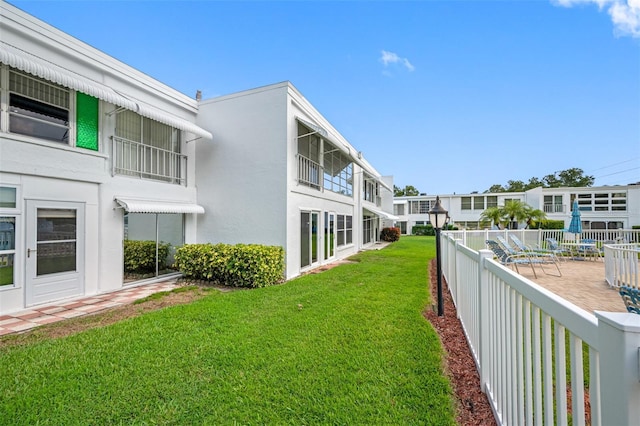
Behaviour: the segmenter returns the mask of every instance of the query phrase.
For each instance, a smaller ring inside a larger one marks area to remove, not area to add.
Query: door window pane
[[[55,273],[72,271],[76,271],[76,243],[77,223],[76,219],[77,213],[75,209],[38,209],[37,214],[37,263],[36,272],[38,276]]]
[[[307,212],[301,212],[301,227],[300,231],[301,241],[301,267],[309,266],[311,264],[309,247],[310,241],[310,214]]]

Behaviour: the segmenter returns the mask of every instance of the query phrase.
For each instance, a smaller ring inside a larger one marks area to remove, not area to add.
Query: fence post
[[[478,259],[478,291],[479,305],[478,309],[479,333],[478,339],[479,345],[478,358],[478,365],[480,376],[480,384],[482,392],[486,392],[486,388],[489,378],[490,359],[489,348],[489,291],[489,274],[486,268],[485,260],[493,258],[493,252],[486,249],[480,249]]]
[[[626,425],[637,424],[640,417],[640,315],[628,313],[602,312],[596,310],[595,314],[598,319],[598,331],[600,371],[601,425]]]

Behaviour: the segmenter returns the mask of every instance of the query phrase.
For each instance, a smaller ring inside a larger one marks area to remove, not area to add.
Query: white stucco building
[[[393,225],[393,182],[391,177],[382,177],[364,158],[311,104],[290,82],[284,82],[212,99],[201,102],[197,123],[215,134],[214,144],[199,144],[197,148],[197,171],[198,200],[208,213],[198,217],[198,241],[237,243],[254,243],[283,246],[286,253],[286,276],[290,278],[322,264],[346,257],[377,241],[382,227]]]
[[[175,246],[195,241],[196,214],[204,211],[196,202],[194,155],[196,144],[211,143],[212,134],[194,124],[198,108],[196,101],[2,1],[0,7],[0,289],[0,314],[56,300],[100,293],[122,288],[125,279],[123,271],[123,242],[124,238],[169,241]]]
[[[393,218],[392,179],[383,177],[333,128],[289,82],[200,102],[179,92],[5,2],[0,2],[0,315],[51,302],[117,290],[129,284],[171,275],[172,252],[182,244],[197,242],[253,243],[279,245],[286,249],[287,278],[335,259],[343,258],[376,241],[386,218]],[[145,275],[125,273],[125,251],[131,242],[141,240],[171,244],[167,261],[158,257]]]
[[[578,201],[583,228],[587,230],[606,229],[629,229],[640,224],[640,185],[622,185],[618,186],[580,187],[544,188],[539,187],[523,192],[500,193],[446,194],[440,196],[442,206],[449,212],[451,223],[466,229],[481,229],[480,216],[486,208],[502,206],[509,200],[519,200],[546,213],[548,220],[564,221],[565,227],[569,226],[574,199]],[[399,218],[396,224],[404,234],[411,234],[413,225],[424,225],[428,223],[428,212],[435,203],[436,195],[423,195],[419,196],[399,197],[394,198],[394,212]]]

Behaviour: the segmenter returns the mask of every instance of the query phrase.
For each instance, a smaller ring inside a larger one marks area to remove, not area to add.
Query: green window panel
[[[76,146],[91,150],[98,151],[98,103],[98,99],[82,93],[76,92],[76,126],[77,130],[76,141]]]

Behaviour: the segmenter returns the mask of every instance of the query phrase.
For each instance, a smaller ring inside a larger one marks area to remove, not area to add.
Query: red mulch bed
[[[457,316],[448,287],[443,278],[442,287],[444,306],[444,315],[438,318],[436,309],[427,309],[423,315],[429,320],[439,335],[446,353],[446,369],[453,385],[455,396],[457,400],[457,422],[461,425],[497,425],[491,408],[485,394],[481,391],[479,375],[477,371],[460,322]],[[437,283],[436,260],[433,259],[429,268],[432,299],[437,303]]]

